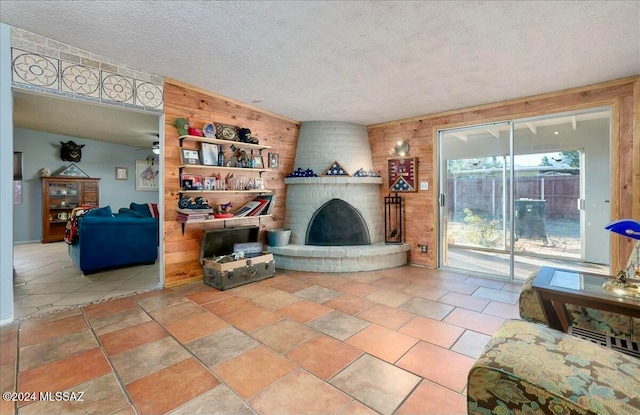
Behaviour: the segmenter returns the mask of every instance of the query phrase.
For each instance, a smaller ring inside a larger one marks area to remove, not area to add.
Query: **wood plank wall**
[[[389,149],[400,139],[408,140],[411,146],[410,156],[418,156],[418,181],[429,180],[429,190],[415,193],[403,193],[405,205],[404,213],[406,242],[410,244],[409,262],[430,267],[437,266],[438,203],[437,150],[437,131],[442,129],[542,115],[609,105],[612,111],[611,126],[612,172],[612,219],[633,218],[640,220],[640,76],[627,78],[584,87],[464,109],[394,121],[368,126],[369,136],[373,154],[374,170],[386,173],[386,161]],[[615,272],[625,264],[633,244],[631,239],[611,234],[611,269]],[[429,245],[428,254],[421,253],[418,245],[425,243]],[[387,194],[386,176],[380,200]]]
[[[272,217],[260,221],[260,240],[266,242],[266,229],[283,228],[285,212],[286,188],[283,179],[295,169],[293,165],[299,130],[299,123],[176,81],[167,78],[164,85],[165,102],[164,106],[165,116],[163,157],[164,185],[164,233],[163,237],[165,280],[166,287],[202,279],[203,272],[199,262],[201,237],[204,230],[225,226],[221,223],[193,224],[187,225],[183,236],[180,223],[176,221],[176,209],[179,198],[179,172],[180,158],[178,134],[177,129],[172,125],[175,119],[181,117],[188,118],[192,126],[202,127],[205,122],[229,124],[247,128],[260,139],[260,144],[274,147],[262,152],[265,167],[267,167],[267,154],[271,152],[279,154],[279,168],[263,174],[266,188],[273,190],[277,198]],[[241,194],[221,197],[208,195],[211,204],[231,201],[236,208],[254,196]],[[237,226],[259,224],[254,218],[231,222],[227,226]],[[185,147],[197,149],[199,144],[185,141]],[[212,170],[205,170],[198,174],[205,176],[210,174]]]

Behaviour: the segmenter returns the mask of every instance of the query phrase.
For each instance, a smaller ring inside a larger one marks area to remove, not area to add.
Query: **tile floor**
[[[0,402],[1,414],[95,413],[100,414],[434,414],[466,414],[465,387],[468,370],[492,334],[505,319],[518,317],[516,302],[520,285],[457,273],[407,266],[382,271],[342,274],[278,271],[276,277],[226,291],[218,291],[200,282],[126,297],[19,321],[0,328],[0,387],[1,391],[36,392],[82,392],[82,402]]]
[[[159,287],[159,264],[128,267],[85,275],[73,264],[67,252],[67,245],[63,241],[49,244],[33,243],[14,245],[14,274],[15,318],[19,319],[40,315],[74,306],[87,304],[106,299],[147,291]]]

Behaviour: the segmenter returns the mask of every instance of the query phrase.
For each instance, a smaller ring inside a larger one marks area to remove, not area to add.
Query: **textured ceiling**
[[[369,124],[472,106],[605,81],[640,74],[640,1],[465,1],[326,2],[322,1],[221,2],[205,1],[4,1],[0,1],[0,21],[165,77],[169,77],[299,121],[314,120],[348,121]]]
[[[150,149],[154,141],[159,141],[158,132],[160,123],[157,115],[128,110],[113,106],[101,105],[70,99],[63,99],[46,95],[28,93],[17,91],[13,95],[14,100],[13,123],[17,127],[63,135],[121,144]]]

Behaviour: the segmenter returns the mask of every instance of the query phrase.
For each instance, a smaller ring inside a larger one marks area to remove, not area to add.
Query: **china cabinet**
[[[79,206],[99,206],[99,178],[73,177],[52,176],[42,178],[42,235],[41,242],[46,243],[60,241],[64,240],[66,225],[73,209]]]

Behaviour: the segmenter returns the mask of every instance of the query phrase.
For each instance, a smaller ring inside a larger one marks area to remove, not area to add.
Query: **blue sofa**
[[[153,264],[157,260],[158,252],[159,221],[157,217],[147,216],[130,208],[122,208],[118,214],[112,214],[110,206],[89,210],[78,221],[78,238],[68,246],[68,252],[74,264],[80,268],[85,275],[109,268],[138,264]]]

